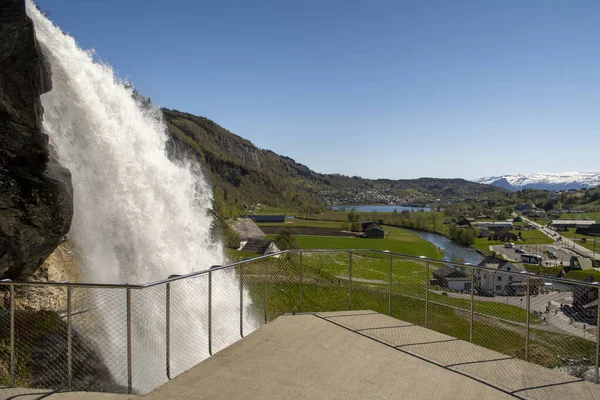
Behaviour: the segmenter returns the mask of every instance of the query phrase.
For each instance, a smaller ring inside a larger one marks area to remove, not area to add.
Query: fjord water
[[[140,106],[132,96],[132,90],[118,80],[109,65],[95,61],[93,53],[79,48],[75,40],[54,25],[28,0],[27,13],[34,22],[37,40],[52,69],[52,90],[41,97],[44,110],[43,127],[60,162],[71,171],[74,194],[74,214],[69,235],[85,280],[97,283],[145,283],[163,279],[173,274],[185,274],[223,263],[223,245],[211,235],[211,190],[196,166],[169,160],[166,152],[167,134],[159,109]],[[151,290],[133,291],[133,363],[135,392],[144,392],[165,381],[165,291],[163,286]],[[197,284],[174,285],[171,300],[174,308],[172,330],[178,332],[194,331],[195,338],[175,341],[172,345],[173,368],[181,372],[207,356],[206,337],[207,313],[206,309],[207,291],[206,279],[196,279]],[[97,290],[88,292],[94,299],[99,328],[91,336],[117,384],[126,385],[125,290]],[[218,292],[213,298],[213,308],[220,310],[213,323],[214,346],[221,347],[234,341],[233,332],[238,332],[239,301],[227,297],[240,292],[234,273],[213,273]],[[185,359],[185,363],[177,367],[177,361]],[[246,333],[254,329],[249,322]],[[74,292],[84,295],[82,288]]]

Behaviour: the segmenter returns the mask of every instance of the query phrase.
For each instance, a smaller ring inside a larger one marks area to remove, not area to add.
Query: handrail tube
[[[206,274],[210,270],[216,271],[217,270],[226,269],[283,254],[303,252],[310,253],[324,253],[328,252],[339,253],[366,252],[381,254],[390,254],[407,259],[418,261],[427,261],[466,268],[473,270],[492,271],[496,273],[517,276],[528,275],[537,279],[541,279],[561,283],[567,285],[574,285],[597,288],[599,287],[600,283],[592,282],[586,282],[543,275],[527,272],[519,273],[506,271],[502,271],[489,268],[472,265],[468,263],[460,263],[435,259],[421,256],[416,256],[393,252],[380,250],[364,249],[311,249],[309,250],[286,250],[233,263],[224,265],[217,265],[204,270],[144,284],[107,284],[85,283],[55,282],[6,282],[0,281],[0,285],[9,285],[13,284],[23,286],[83,287],[94,288],[117,288],[142,289],[147,287],[151,287],[179,280]]]

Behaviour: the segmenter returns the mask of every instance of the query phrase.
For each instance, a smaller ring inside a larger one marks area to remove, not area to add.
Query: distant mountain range
[[[582,171],[578,172],[550,173],[542,173],[520,174],[486,177],[474,180],[475,182],[493,185],[513,191],[529,188],[534,189],[559,191],[573,189],[590,188],[600,186],[600,171]]]

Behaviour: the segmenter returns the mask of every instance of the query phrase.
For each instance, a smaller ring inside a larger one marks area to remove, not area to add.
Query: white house
[[[475,287],[480,289],[484,292],[495,295],[515,295],[520,296],[524,295],[525,289],[523,283],[527,280],[521,273],[525,271],[523,264],[513,263],[493,257],[488,257],[479,264],[480,267],[484,267],[484,269],[478,269],[474,270],[474,275]],[[499,271],[514,272],[517,274],[508,274],[502,273]]]

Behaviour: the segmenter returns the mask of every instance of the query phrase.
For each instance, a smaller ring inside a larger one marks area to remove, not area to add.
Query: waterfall
[[[52,90],[41,97],[44,110],[43,127],[60,162],[71,171],[74,190],[74,214],[69,235],[86,281],[98,283],[144,283],[164,279],[173,274],[184,274],[205,269],[224,262],[222,244],[211,236],[212,216],[210,212],[212,197],[210,188],[197,167],[187,163],[170,160],[166,153],[167,133],[160,109],[140,106],[132,96],[132,89],[117,78],[111,66],[95,60],[93,52],[81,50],[72,36],[65,34],[39,11],[31,0],[27,0],[27,13],[34,22],[37,40],[52,69]],[[135,392],[147,392],[165,380],[165,287],[133,291],[132,329],[134,338],[133,360]],[[176,370],[178,360],[184,359],[176,373],[187,369],[207,356],[205,331],[207,323],[206,299],[207,295],[206,276],[194,281],[172,287],[173,323],[172,362]],[[80,295],[92,294],[95,309],[99,310],[94,318],[95,332],[83,331],[97,347],[115,382],[120,385],[126,385],[125,290],[85,291],[78,289]],[[214,273],[216,293],[213,297],[213,308],[220,310],[213,324],[213,340],[221,348],[235,340],[233,332],[239,332],[239,325],[232,324],[239,314],[238,284],[234,273]],[[247,333],[255,326],[246,326]]]

